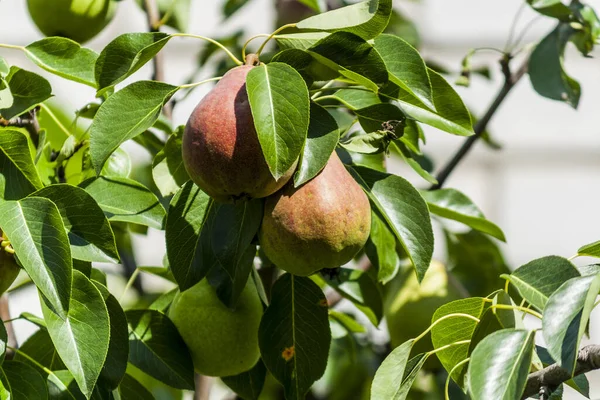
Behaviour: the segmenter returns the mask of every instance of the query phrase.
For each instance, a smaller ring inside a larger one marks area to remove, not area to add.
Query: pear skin
[[[296,189],[291,181],[280,191],[266,199],[264,216],[259,235],[259,242],[265,254],[278,267],[295,275],[306,276],[324,268],[336,268],[350,261],[364,245],[370,234],[371,218],[371,211],[368,198],[362,189],[347,171],[335,151],[323,170],[312,180]]]
[[[273,178],[263,154],[256,132],[246,89],[246,77],[253,65],[242,65],[229,70],[212,90],[203,98],[191,114],[184,132],[182,150],[184,165],[190,177],[203,191],[216,200],[226,202],[247,198],[260,198],[268,196],[281,188],[291,177],[295,169],[296,163],[278,181]]]

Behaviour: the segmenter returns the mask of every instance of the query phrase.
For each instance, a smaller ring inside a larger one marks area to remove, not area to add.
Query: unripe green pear
[[[14,255],[6,251],[4,246],[0,246],[0,296],[10,287],[17,277],[19,273],[20,269],[15,260]],[[0,229],[0,242],[5,240],[2,232]]]
[[[47,36],[60,36],[68,38],[81,43],[85,42],[91,39],[104,29],[114,15],[116,7],[116,2],[112,0],[28,0],[28,8],[32,19],[41,32]]]
[[[250,278],[240,296],[237,307],[233,310],[226,307],[219,299],[214,288],[208,282],[206,278],[198,283],[184,292],[178,293],[174,299],[169,311],[169,317],[175,325],[190,350],[196,371],[202,375],[213,376],[231,376],[239,374],[252,368],[260,357],[258,342],[258,331],[263,309],[254,282]]]
[[[279,190],[291,177],[295,169],[296,163],[278,181],[273,178],[263,154],[255,127],[246,89],[246,77],[253,65],[242,65],[229,70],[212,90],[202,99],[192,113],[186,125],[183,137],[182,152],[184,165],[191,179],[205,192],[213,198],[220,201],[229,202],[239,199],[265,197]],[[248,60],[252,59],[249,54]]]
[[[334,151],[323,170],[312,180],[297,188],[290,182],[280,191],[266,199],[263,221],[259,234],[259,241],[262,249],[266,255],[276,266],[295,275],[306,276],[324,268],[336,268],[350,261],[364,245],[370,234],[371,212],[369,201],[365,193],[348,172]]]
[[[397,347],[409,339],[418,337],[422,333],[431,325],[432,316],[440,306],[454,300],[461,298],[460,293],[452,286],[448,284],[448,274],[444,265],[438,261],[433,260],[421,283],[417,281],[416,275],[412,266],[406,267],[389,283],[385,295],[384,312],[391,340],[392,347]],[[430,335],[428,335],[417,342],[413,348],[412,354],[416,354],[431,350],[432,346]]]

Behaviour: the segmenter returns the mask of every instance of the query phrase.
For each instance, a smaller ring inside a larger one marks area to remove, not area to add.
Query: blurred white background
[[[503,229],[508,240],[504,248],[508,263],[514,268],[532,259],[551,254],[569,257],[582,245],[600,239],[598,200],[600,188],[600,63],[596,58],[585,59],[569,47],[566,62],[567,72],[580,82],[583,89],[579,109],[575,111],[566,104],[544,99],[534,92],[526,76],[501,107],[490,124],[492,135],[504,145],[502,151],[491,151],[480,143],[449,179],[447,186],[460,189],[474,200],[489,218]],[[503,48],[513,19],[523,0],[423,0],[419,2],[396,0],[395,6],[415,21],[422,38],[423,56],[457,71],[460,67],[460,61],[469,49],[481,46]],[[274,13],[271,0],[253,0],[232,19],[224,23],[220,14],[221,1],[194,0],[189,32],[213,37],[225,35],[242,26],[246,27],[248,35],[273,31]],[[1,0],[0,5],[0,43],[25,45],[42,37],[27,15],[25,0]],[[94,99],[93,89],[45,74],[15,50],[0,49],[0,55],[12,63],[45,75],[53,83],[55,98],[73,111]],[[197,52],[205,44],[194,39],[176,38],[165,47],[167,82],[178,85],[194,70]],[[493,72],[492,82],[475,77],[470,88],[458,88],[468,106],[480,115],[490,103],[501,84],[502,77],[497,67],[497,54],[482,51],[474,60],[474,64],[490,64]],[[98,51],[118,34],[146,30],[145,17],[133,0],[125,0],[120,5],[115,19],[104,32],[86,45]],[[463,139],[429,128],[426,150],[439,167],[450,158]],[[152,230],[147,237],[136,237],[136,249],[140,265],[160,265],[164,252],[164,235]],[[11,298],[11,313],[16,315],[25,310],[40,314],[34,292],[21,292]],[[175,109],[175,124],[183,124],[195,105],[209,88],[205,86],[197,90]],[[553,23],[550,19],[538,18],[525,37],[524,43],[537,40],[550,30]],[[596,309],[591,322],[591,342],[600,343],[600,313]],[[589,375],[593,398],[600,399],[600,371]],[[20,341],[34,330],[29,323],[16,321],[15,326]],[[526,8],[517,27],[519,32],[535,18],[535,13]],[[149,156],[134,145],[126,145],[138,161]],[[413,173],[397,166],[410,180],[425,186]],[[135,75],[135,80],[149,78],[150,70],[146,67]],[[600,0],[586,0],[591,5],[600,11]],[[568,400],[582,397],[569,389]]]

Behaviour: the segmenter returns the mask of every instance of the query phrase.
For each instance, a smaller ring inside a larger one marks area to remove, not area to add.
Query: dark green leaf
[[[29,146],[28,139],[26,135],[16,130],[0,128],[0,203],[4,200],[19,200],[43,186],[33,161]]]
[[[12,66],[6,80],[9,86],[14,100],[10,108],[0,109],[0,114],[4,119],[9,120],[30,110],[39,104],[52,97],[52,89],[49,82],[44,78],[34,73]]]
[[[72,374],[67,370],[57,370],[47,376],[47,385],[49,393],[49,398],[53,400],[84,400],[86,398],[80,390]]]
[[[166,221],[166,242],[168,259],[171,270],[181,290],[186,290],[193,286],[206,276],[211,267],[215,264],[215,260],[210,257],[211,252],[209,230],[204,228],[205,224],[210,224],[208,217],[214,203],[212,199],[189,180],[173,198],[170,205]]]
[[[310,122],[308,130],[308,135],[302,153],[298,169],[294,176],[294,186],[298,187],[315,177],[324,167],[335,149],[339,139],[339,131],[338,126],[334,118],[323,108],[315,103],[311,103],[310,112]]]
[[[556,256],[549,256],[534,260],[520,267],[509,275],[503,275],[504,278],[509,280],[517,289],[523,298],[539,310],[543,310],[550,296],[564,283],[569,280],[581,276],[573,264],[566,259]]]
[[[279,47],[285,50],[290,49],[308,50],[312,46],[314,45],[322,39],[330,35],[330,34],[323,32],[309,32],[305,33],[298,33],[277,35],[276,38]]]
[[[541,14],[562,20],[567,20],[572,13],[569,7],[563,4],[561,0],[527,0],[527,3],[535,10]]]
[[[126,371],[129,352],[128,331],[127,319],[123,310],[119,302],[108,290],[105,286],[98,282],[92,281],[101,294],[104,299],[108,312],[110,324],[110,340],[107,355],[99,379],[100,384],[113,390],[117,388],[124,376]]]
[[[400,258],[396,250],[396,238],[381,215],[377,210],[372,210],[371,219],[371,226],[370,235],[365,248],[367,256],[373,265],[377,267],[377,277],[378,281],[384,284],[388,283],[398,272],[400,264]]]
[[[126,374],[123,379],[120,385],[118,390],[122,400],[152,400],[155,398],[151,392],[139,382],[129,374]]]
[[[83,48],[76,42],[67,38],[59,37],[49,37],[30,44],[23,49],[30,59],[39,66],[47,71],[66,79],[85,84],[92,87],[96,88],[96,81],[94,77],[94,65],[99,55],[91,49]]]
[[[354,110],[363,109],[370,106],[381,103],[381,101],[377,95],[373,92],[365,90],[359,90],[359,88],[354,89],[350,88],[345,89],[341,89],[332,94],[331,98],[335,99],[341,102],[349,108]]]
[[[313,383],[324,374],[327,362],[331,338],[331,334],[327,312],[327,302],[324,295],[317,285],[307,278],[284,274],[275,283],[272,288],[271,303],[267,308],[261,322],[259,330],[259,344],[263,361],[268,369],[279,382],[283,384],[287,399],[302,399]]]
[[[502,230],[489,220],[487,220],[479,208],[467,196],[455,189],[441,189],[433,191],[422,191],[421,194],[427,202],[431,212],[445,218],[451,219],[465,224],[472,228],[488,234],[500,240],[506,241]]]
[[[353,33],[367,40],[376,37],[386,28],[392,13],[392,0],[368,0],[304,19],[297,24],[297,28],[303,30],[313,30],[334,32],[339,31],[344,31]]]
[[[560,286],[549,298],[543,313],[542,328],[543,335],[549,352],[559,365],[570,373],[574,372],[581,339],[586,329],[593,306],[600,289],[600,274],[573,278]]]
[[[250,0],[226,0],[223,5],[222,8],[222,12],[225,18],[229,18],[230,17],[240,9],[245,6],[248,2]]]
[[[174,388],[194,390],[194,369],[191,357],[188,349],[173,323],[163,314],[155,310],[128,310],[126,314],[130,328],[129,343],[130,347],[129,362],[149,375]]]
[[[134,223],[158,229],[162,229],[164,217],[166,213],[163,207],[155,195],[147,188],[136,181],[125,178],[117,178],[99,177],[90,179],[80,184],[96,201],[105,214],[109,221],[118,221]]]
[[[18,361],[5,361],[2,366],[2,370],[7,382],[3,382],[10,391],[10,395],[7,399],[14,400],[29,400],[33,399],[40,400],[48,399],[48,392],[45,380],[41,374],[33,367],[25,363]]]
[[[568,24],[561,23],[547,36],[536,46],[529,59],[528,72],[534,89],[541,95],[548,98],[565,102],[575,108],[578,106],[581,90],[579,83],[572,78],[564,71],[563,64],[564,51],[567,43],[574,32],[573,28]]]
[[[182,185],[190,179],[183,163],[182,152],[182,139],[184,128],[185,127],[181,126],[172,133],[172,135],[167,140],[163,149],[157,153],[153,160],[153,166],[152,173],[154,181],[163,196],[168,196],[177,192]]]
[[[398,176],[384,173],[360,166],[349,168],[351,173],[366,191],[371,201],[378,210],[404,248],[415,267],[420,282],[429,266],[433,251],[433,234],[429,212],[427,205],[416,189],[406,180]]]
[[[492,333],[503,329],[518,328],[522,327],[521,317],[516,310],[497,308],[491,308],[496,305],[502,305],[511,307],[515,306],[507,293],[502,290],[499,290],[494,294],[487,297],[492,299],[493,303],[491,303],[492,307],[488,308],[482,315],[472,336],[469,346],[469,353],[470,355],[479,342],[480,342]]]
[[[99,377],[109,349],[110,331],[109,314],[101,293],[88,278],[78,271],[73,271],[73,289],[67,316],[62,318],[49,308],[44,298],[42,301],[42,309],[50,336],[62,360],[73,375],[83,393],[89,398]]]
[[[279,63],[269,63],[252,69],[248,74],[246,81],[248,96],[257,133],[267,163],[274,178],[278,179],[286,173],[296,162],[302,150],[307,135],[310,115],[309,106],[309,94],[305,83],[299,73],[287,64]]]
[[[223,377],[222,379],[225,384],[244,400],[257,400],[264,386],[266,375],[266,368],[263,362],[259,359],[258,363],[250,370],[235,376]]]
[[[395,139],[403,136],[403,132],[405,117],[403,112],[395,105],[388,103],[379,103],[355,111],[361,125],[366,132],[373,132],[381,130],[387,130],[393,134],[391,138]]]
[[[29,197],[42,197],[51,200],[57,207],[63,219],[64,225],[67,230],[71,247],[72,258],[88,261],[117,263],[119,259],[114,236],[110,225],[103,212],[94,199],[84,189],[66,184],[55,184],[35,192]]]
[[[45,374],[45,371],[31,361],[30,358],[34,360],[39,364],[44,367],[51,370],[60,370],[66,368],[58,354],[47,330],[45,328],[39,330],[29,337],[21,346],[15,356],[15,360],[27,363],[36,368],[40,373]]]
[[[377,327],[383,316],[383,302],[382,295],[377,284],[369,274],[360,270],[345,268],[340,268],[337,272],[335,277],[330,278],[326,275],[316,275],[312,278],[318,283],[324,281],[330,286],[334,288],[343,297],[351,301],[359,310],[365,314],[373,325]]]
[[[418,51],[408,43],[399,37],[387,34],[382,34],[375,39],[374,44],[375,48],[383,59],[389,73],[391,81],[403,88],[419,99],[430,108],[435,108],[431,84],[426,64],[421,57]]]
[[[17,202],[5,202],[0,205],[0,225],[10,241],[23,267],[41,292],[60,316],[66,316],[69,309],[69,302],[71,297],[72,267],[71,256],[67,234],[61,217],[56,205],[46,198],[24,198]]]
[[[120,35],[107,45],[100,54],[95,64],[95,80],[100,93],[104,93],[108,89],[127,78],[138,70],[149,61],[164,47],[171,37],[165,33],[155,32],[148,32],[146,33],[128,33]]]
[[[535,335],[535,331],[531,331],[511,329],[506,329],[491,334],[481,341],[474,350],[469,363],[469,387],[471,395],[476,399],[490,399],[507,400],[520,399],[526,384],[533,353]]]
[[[586,376],[584,374],[573,377],[574,378],[566,382],[565,383],[580,393],[587,398],[590,398],[590,393],[589,382]],[[540,346],[536,345],[536,352],[540,360],[543,364],[543,368],[556,363],[545,347]]]
[[[360,37],[354,34],[346,32],[336,32],[319,41],[308,49],[309,53],[319,62],[349,79],[364,86],[373,91],[377,91],[381,85],[387,83],[388,77],[384,61],[372,45]]]
[[[179,88],[168,84],[154,81],[138,81],[131,84],[112,95],[101,105],[90,127],[90,152],[95,170],[99,174],[110,155],[124,142],[135,137],[150,128],[158,118],[165,103],[176,93]]]

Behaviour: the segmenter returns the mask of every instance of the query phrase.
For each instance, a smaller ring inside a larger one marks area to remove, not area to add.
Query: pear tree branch
[[[542,388],[546,389],[555,390],[561,384],[576,376],[581,375],[594,370],[600,369],[600,345],[589,345],[580,349],[577,359],[575,370],[573,376],[569,372],[562,368],[557,364],[553,364],[541,370],[529,374],[522,400],[539,394]]]

